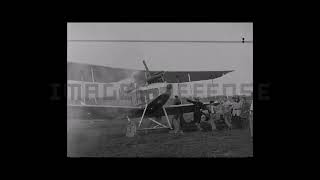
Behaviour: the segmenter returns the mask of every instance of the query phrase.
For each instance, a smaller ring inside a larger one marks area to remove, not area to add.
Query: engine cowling
[[[164,72],[158,72],[160,73],[152,74],[152,76],[148,78],[147,79],[148,84],[150,84],[160,82],[164,82],[164,80],[163,75],[164,77]]]

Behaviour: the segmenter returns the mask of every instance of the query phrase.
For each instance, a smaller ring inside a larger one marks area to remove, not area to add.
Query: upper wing
[[[132,78],[138,84],[144,84],[146,80],[145,73],[147,72],[144,70],[138,70],[119,68],[106,67],[102,66],[90,65],[75,63],[68,62],[67,66],[68,70],[67,79],[70,80],[92,82],[92,74],[95,82],[106,83],[118,82],[128,78]],[[166,71],[164,75],[165,80],[169,83],[177,83],[189,82],[189,77],[190,75],[190,81],[208,80],[216,78],[233,71]],[[151,74],[156,74],[162,71],[150,71]]]
[[[80,119],[95,118],[99,119],[100,118],[104,118],[102,119],[109,118],[115,118],[120,116],[124,116],[128,115],[130,117],[131,114],[135,115],[138,114],[142,114],[143,109],[142,107],[128,106],[122,106],[102,105],[69,105],[68,104],[67,109],[68,118],[76,118]]]
[[[92,76],[94,77],[94,81],[96,82],[103,83],[112,83],[121,81],[130,78],[128,79],[133,78],[138,84],[144,82],[145,82],[145,71],[141,70],[137,70],[120,68],[116,68],[103,66],[99,66],[93,65],[68,62],[67,67],[67,79],[69,80],[80,81],[91,82],[93,81]]]

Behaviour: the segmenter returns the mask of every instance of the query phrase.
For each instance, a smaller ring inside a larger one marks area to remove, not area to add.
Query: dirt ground
[[[142,131],[138,133],[135,137],[131,138],[125,137],[126,125],[126,120],[112,119],[114,120],[73,120],[69,119],[67,127],[67,156],[70,157],[253,157],[253,145],[248,128],[242,130],[236,129],[229,132],[223,131],[216,132],[206,131],[202,132],[196,131],[187,131],[181,135],[169,134],[167,129],[146,132]]]

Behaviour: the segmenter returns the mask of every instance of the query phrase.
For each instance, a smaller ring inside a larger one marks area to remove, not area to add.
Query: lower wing
[[[142,115],[145,107],[127,106],[123,106],[101,105],[69,105],[68,104],[67,109],[68,118],[88,119],[89,118],[99,118],[103,119],[108,118],[116,118],[120,117],[123,118],[127,116],[131,118],[140,118]],[[189,103],[191,104],[171,105],[167,106],[163,106],[167,113],[167,115],[174,115],[179,111],[183,113],[189,113],[194,111],[194,104]],[[159,112],[154,113],[155,116],[165,116],[165,115],[164,111],[160,110]],[[148,116],[152,116],[153,114],[148,114]],[[209,103],[203,103],[206,105]]]
[[[68,118],[75,118],[80,119],[95,118],[99,119],[100,118],[104,119],[107,118],[123,117],[127,116],[131,117],[141,113],[142,114],[144,108],[142,107],[128,106],[122,106],[102,105],[67,105],[67,112]]]

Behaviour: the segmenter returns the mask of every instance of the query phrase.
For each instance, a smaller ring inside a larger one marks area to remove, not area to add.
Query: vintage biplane
[[[117,114],[117,116],[121,116],[129,121],[133,118],[140,118],[137,130],[155,129],[166,128],[172,129],[172,127],[168,116],[174,114],[178,111],[185,113],[194,112],[194,104],[166,105],[172,94],[172,83],[178,83],[214,79],[232,71],[192,71],[188,72],[184,71],[150,71],[144,60],[145,71],[137,71],[133,70],[128,72],[129,70],[112,68],[111,72],[113,76],[106,76],[103,82],[120,82],[130,76],[138,86],[127,89],[126,93],[133,94],[139,92],[144,100],[134,106],[125,106],[103,105],[91,105],[87,104],[75,105],[68,104],[68,111],[78,112],[80,114],[83,112],[90,112],[101,117],[106,116],[109,114]],[[158,87],[166,87],[165,93],[160,94],[158,90],[156,95],[154,99],[149,99],[145,92],[155,85]],[[148,120],[154,123],[155,125],[151,127],[142,127],[143,120]],[[162,116],[166,117],[166,123],[160,122]],[[96,77],[100,77],[96,73]]]

